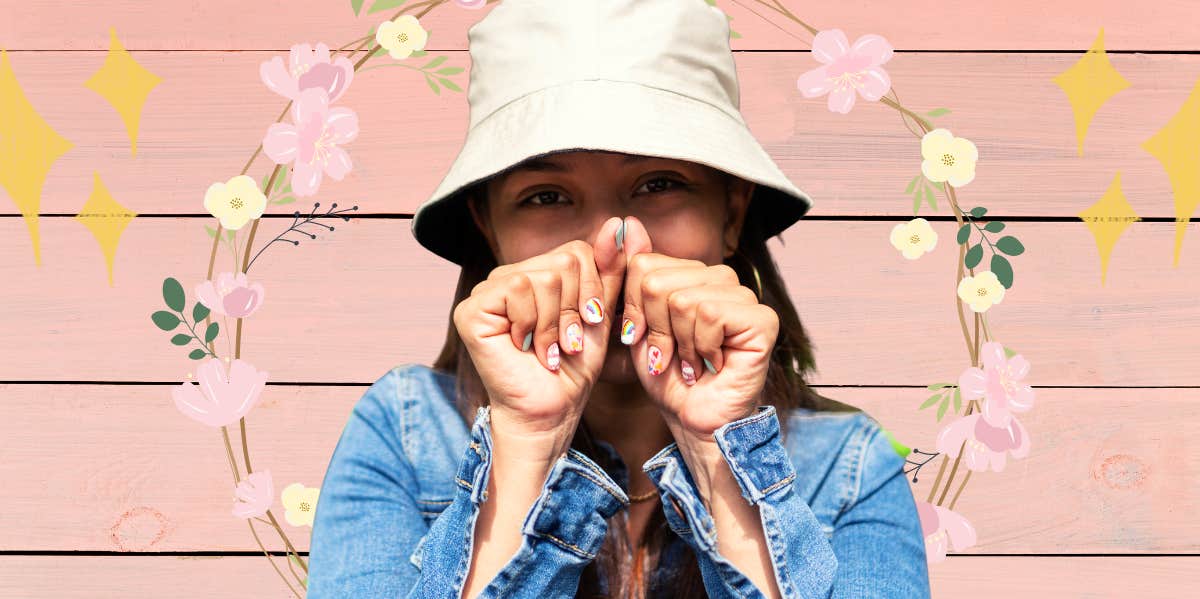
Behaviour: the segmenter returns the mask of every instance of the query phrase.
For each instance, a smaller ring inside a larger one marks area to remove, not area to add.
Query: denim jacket
[[[476,519],[486,495],[492,448],[489,406],[479,408],[469,430],[454,404],[454,376],[415,363],[394,368],[373,384],[356,404],[329,461],[315,515],[309,555],[308,599],[430,597],[459,599],[469,571]],[[764,404],[751,416],[722,425],[713,435],[747,502],[758,506],[777,584],[783,597],[930,597],[923,533],[903,463],[875,420],[863,412],[790,411],[787,439],[781,437],[776,407]],[[557,599],[575,596],[583,568],[598,555],[611,517],[628,506],[628,471],[609,443],[597,443],[619,466],[611,473],[572,447],[554,465],[522,525],[523,541],[516,553],[478,597]],[[717,550],[715,528],[676,444],[672,442],[641,466],[659,489],[673,544],[664,549],[650,583],[651,596],[672,596],[654,583],[689,548],[696,556],[708,596],[718,599],[768,596]]]

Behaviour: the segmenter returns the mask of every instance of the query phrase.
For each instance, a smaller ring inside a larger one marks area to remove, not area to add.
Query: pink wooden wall
[[[37,209],[39,264],[29,226],[10,191],[0,186],[0,349],[0,597],[230,596],[289,597],[242,522],[230,516],[230,473],[220,433],[180,416],[169,391],[197,366],[150,322],[165,276],[177,277],[188,291],[205,277],[211,242],[203,227],[217,225],[201,204],[206,187],[238,173],[287,102],[261,85],[258,65],[301,41],[344,46],[396,10],[356,17],[348,2],[4,2],[0,7],[0,45],[27,101],[72,147],[48,170]],[[1034,440],[1031,454],[998,473],[976,473],[956,507],[977,527],[979,544],[930,567],[935,596],[1180,596],[1194,583],[1200,545],[1200,367],[1200,227],[1189,221],[1176,265],[1173,185],[1159,162],[1140,146],[1178,112],[1200,77],[1200,7],[1191,1],[950,3],[919,0],[899,3],[857,1],[783,4],[814,27],[884,35],[899,51],[886,67],[904,106],[952,109],[936,123],[976,142],[980,155],[977,179],[957,194],[964,208],[983,203],[1028,249],[1015,262],[1016,284],[988,315],[991,332],[1029,359],[1038,404],[1022,419]],[[816,65],[807,51],[813,35],[791,23],[781,32],[760,2],[717,0],[742,37],[734,40],[746,121],[789,176],[816,198],[812,214],[773,243],[796,304],[816,343],[820,392],[870,411],[903,442],[930,452],[939,426],[930,410],[917,410],[932,382],[954,380],[968,361],[949,288],[958,255],[948,205],[939,197],[938,249],[916,261],[904,260],[887,240],[892,227],[913,217],[904,187],[920,166],[919,144],[891,108],[861,100],[848,116],[828,112],[824,99],[801,98],[794,79]],[[349,411],[366,387],[395,364],[432,361],[443,338],[457,271],[411,239],[409,214],[431,193],[458,149],[468,119],[465,93],[433,94],[417,72],[397,67],[360,73],[342,101],[358,113],[362,132],[348,147],[355,168],[343,182],[324,181],[318,200],[382,217],[345,221],[296,247],[275,244],[252,269],[269,290],[263,310],[243,324],[242,356],[270,373],[270,384],[247,425],[255,462],[270,465],[278,489],[292,481],[317,486]],[[1101,107],[1078,156],[1071,105],[1052,79],[1077,61],[1102,28],[1110,62],[1131,84]],[[142,109],[136,158],[118,112],[84,83],[107,59],[111,30],[139,64],[162,79]],[[1078,215],[1100,199],[1119,170],[1125,196],[1140,218],[1116,243],[1103,286],[1097,243]],[[110,275],[95,236],[75,218],[92,193],[96,173],[117,202],[139,215],[123,231]],[[426,51],[468,68],[465,30],[484,14],[446,2],[420,21],[432,34]],[[290,224],[292,211],[312,208],[304,201],[270,208],[255,241],[261,245]],[[936,472],[936,461],[922,472],[913,494],[924,499]],[[282,524],[302,553],[312,529]],[[248,173],[258,180],[273,164],[260,153]],[[270,551],[284,550],[276,535],[263,533]],[[466,88],[467,71],[450,79]]]

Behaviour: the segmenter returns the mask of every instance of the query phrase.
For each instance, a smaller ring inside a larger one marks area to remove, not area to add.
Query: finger
[[[664,265],[653,269],[641,277],[640,299],[645,320],[647,366],[649,374],[658,375],[670,363],[674,354],[676,336],[672,328],[672,322],[668,299],[674,293],[682,289],[705,285],[708,281],[708,272],[702,261],[686,260],[652,254],[641,254],[639,263],[658,263]]]
[[[724,366],[725,358],[723,346],[727,340],[735,340],[739,338],[757,339],[761,336],[746,337],[746,333],[757,331],[765,331],[773,334],[760,337],[764,340],[769,339],[772,346],[777,335],[778,319],[773,309],[764,304],[756,303],[752,305],[740,301],[707,300],[697,303],[694,336],[697,354],[710,361],[713,367],[709,372],[713,374],[719,373]],[[736,349],[751,351],[771,352],[772,347],[767,346],[755,347],[752,342],[739,344]]]
[[[606,345],[613,325],[604,318],[616,313],[626,270],[626,259],[623,249],[617,246],[619,238],[624,243],[623,234],[624,220],[618,217],[612,217],[604,223],[591,247],[592,255],[592,267],[586,265],[582,271],[588,280],[583,285],[586,290],[590,289],[590,297],[598,298],[598,302],[585,303],[584,313],[594,312],[596,316],[589,324],[605,325],[596,328],[601,334],[596,337]]]
[[[507,332],[516,348],[526,352],[524,341],[537,325],[537,315],[532,282],[526,277],[510,277],[508,278],[482,281],[474,287],[470,296],[455,308],[456,323],[464,311],[477,310],[492,318],[470,318],[471,322],[480,322],[494,325],[487,330],[481,330],[469,335],[460,335],[465,338],[475,337],[486,338],[501,332]]]
[[[695,332],[698,304],[704,301],[728,301],[736,303],[751,304],[758,303],[753,291],[744,286],[735,284],[714,283],[680,289],[670,294],[668,301],[671,325],[680,359],[681,374],[686,384],[691,385],[698,381],[708,372],[703,360],[711,358],[699,354],[696,349]]]
[[[538,359],[548,370],[557,371],[560,365],[559,325],[561,316],[560,304],[562,291],[562,276],[560,272],[552,270],[540,270],[515,273],[511,278],[526,278],[530,281],[536,310],[536,322],[532,329],[532,347]]]
[[[580,249],[575,245],[566,245],[556,249],[552,255],[551,270],[559,274],[560,285],[559,310],[559,348],[571,354],[576,354],[583,350],[583,338],[580,311],[580,282],[581,262]]]
[[[624,218],[625,226],[623,239],[625,268],[623,275],[623,283],[625,290],[622,311],[621,342],[626,345],[631,346],[639,339],[644,328],[644,317],[642,316],[640,299],[632,304],[630,300],[634,289],[640,287],[640,272],[636,281],[631,281],[631,267],[636,256],[652,252],[652,243],[644,226],[636,217],[628,216]]]

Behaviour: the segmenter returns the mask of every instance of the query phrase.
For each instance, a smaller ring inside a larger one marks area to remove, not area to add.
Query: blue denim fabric
[[[470,565],[475,523],[491,471],[490,407],[479,408],[469,429],[455,408],[453,376],[410,363],[391,370],[370,387],[355,406],[335,448],[321,488],[310,545],[308,598],[357,597],[460,597]],[[765,405],[750,416],[723,425],[714,435],[747,503],[758,505],[777,582],[783,597],[930,597],[924,541],[911,489],[903,472],[904,460],[893,449],[876,421],[863,412],[790,411],[787,439],[782,438],[775,406]],[[478,597],[535,598],[546,599],[574,597],[583,570],[601,548],[611,517],[628,506],[628,470],[610,444],[597,444],[618,465],[609,472],[573,448],[557,461],[522,525],[523,544]],[[649,582],[652,595],[671,596],[660,580],[691,551],[696,554],[707,595],[718,599],[767,596],[717,550],[714,525],[675,442],[641,465],[659,490],[672,538]]]

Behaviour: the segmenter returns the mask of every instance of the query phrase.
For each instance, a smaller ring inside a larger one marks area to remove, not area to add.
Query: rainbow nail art
[[[631,320],[625,319],[622,326],[620,338],[621,342],[626,345],[631,345],[633,341],[635,332],[635,325]]]
[[[583,337],[580,325],[577,323],[571,323],[567,329],[568,346],[571,353],[578,353],[582,351],[583,347]]]
[[[589,299],[584,308],[584,318],[590,323],[597,324],[603,321],[604,311],[601,301],[597,298],[594,297]]]
[[[648,367],[649,373],[652,375],[656,375],[660,374],[664,371],[665,367],[661,350],[655,346],[651,345],[647,349]]]

